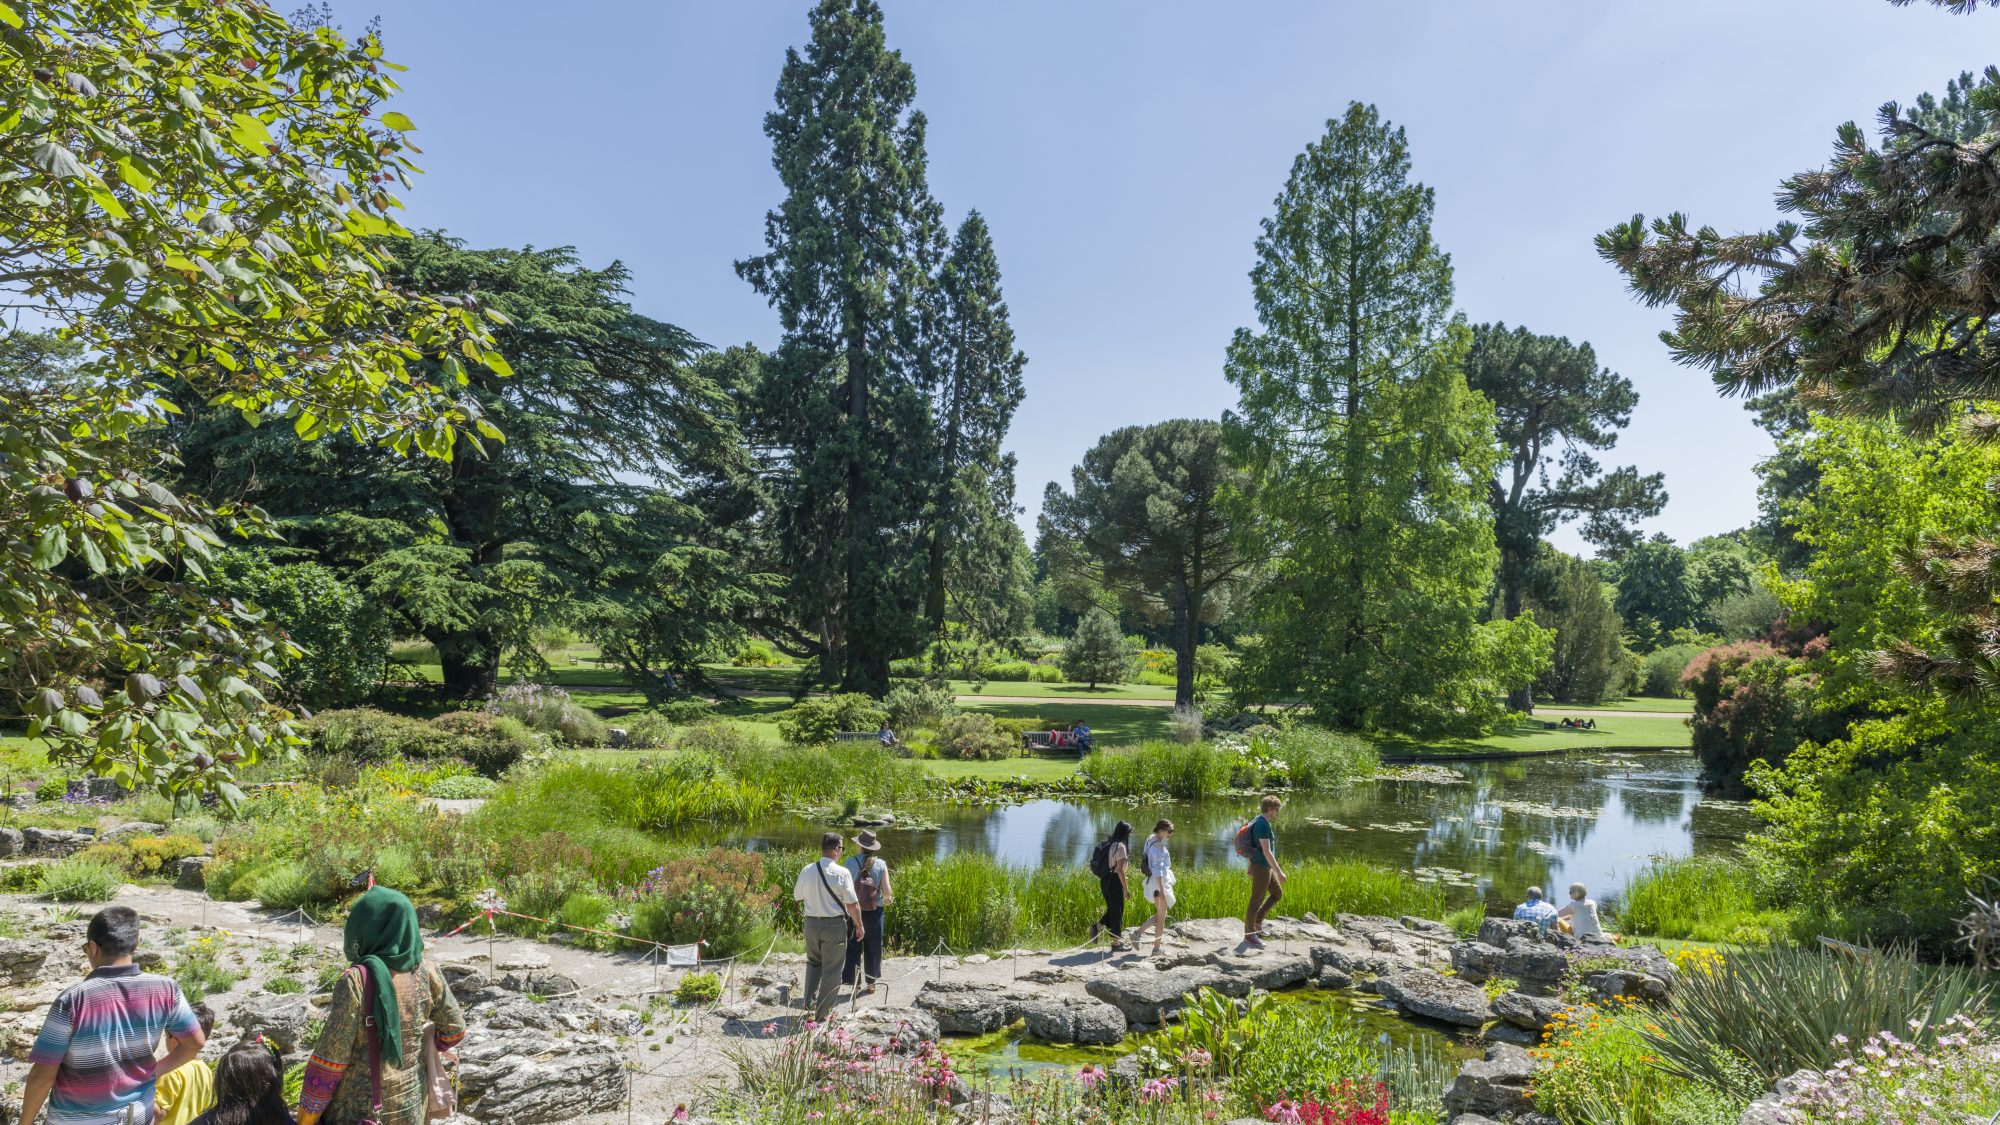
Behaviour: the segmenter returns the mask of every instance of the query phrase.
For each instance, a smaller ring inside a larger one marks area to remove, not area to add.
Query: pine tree
[[[775,522],[799,622],[817,641],[823,669],[851,690],[885,691],[890,660],[920,645],[929,549],[924,516],[935,497],[936,433],[920,349],[940,233],[937,205],[926,188],[925,118],[915,110],[912,68],[886,45],[881,8],[872,0],[821,0],[811,14],[812,36],[803,53],[789,49],[765,129],[786,197],[766,221],[767,254],[737,263],[737,270],[778,311],[784,339],[765,367],[757,435],[783,463],[773,490]]]
[[[1224,496],[1248,483],[1224,456],[1222,426],[1213,421],[1183,419],[1118,429],[1100,439],[1073,471],[1071,493],[1052,481],[1045,495],[1040,536],[1045,543],[1064,543],[1075,548],[1052,553],[1051,561],[1096,585],[1116,591],[1128,607],[1170,623],[1176,655],[1176,704],[1194,705],[1196,655],[1203,625],[1218,618],[1252,565],[1234,535]]]
[[[943,636],[953,576],[989,576],[1010,566],[1019,533],[1010,538],[997,525],[1012,525],[1014,513],[1014,460],[1001,449],[1005,434],[1024,393],[1021,374],[1027,359],[1017,348],[1000,286],[1000,273],[988,226],[976,209],[961,223],[936,285],[937,328],[933,335],[931,359],[939,380],[933,394],[938,433],[939,459],[929,533],[929,561],[926,612],[932,635]]]
[[[1256,488],[1254,531],[1275,561],[1258,612],[1263,637],[1244,664],[1243,685],[1259,700],[1303,699],[1323,722],[1348,728],[1434,729],[1479,723],[1493,714],[1491,670],[1519,664],[1477,634],[1497,558],[1486,491],[1497,465],[1492,406],[1467,386],[1462,366],[1471,333],[1451,316],[1451,263],[1430,239],[1431,190],[1410,180],[1405,133],[1383,122],[1374,108],[1356,103],[1298,158],[1259,240],[1252,280],[1261,329],[1239,329],[1229,348],[1226,375],[1240,389],[1241,407],[1228,418],[1233,443]],[[1508,642],[1525,634],[1502,628],[1490,639]]]
[[[1129,676],[1134,660],[1131,645],[1120,631],[1116,620],[1106,611],[1095,609],[1084,615],[1061,657],[1062,672],[1068,680],[1085,682],[1092,691],[1101,683],[1117,683]]]

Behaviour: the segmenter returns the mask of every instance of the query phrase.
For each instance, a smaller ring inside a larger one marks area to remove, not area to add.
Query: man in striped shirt
[[[81,982],[63,991],[52,1005],[30,1055],[31,1069],[25,1085],[21,1121],[33,1121],[46,1100],[49,1125],[148,1125],[152,1116],[155,1078],[195,1059],[205,1043],[204,1031],[174,980],[140,971],[133,961],[139,937],[139,916],[130,907],[112,906],[98,912],[89,923],[84,951],[93,971]],[[153,1054],[163,1032],[174,1037],[173,1049],[157,1061]]]

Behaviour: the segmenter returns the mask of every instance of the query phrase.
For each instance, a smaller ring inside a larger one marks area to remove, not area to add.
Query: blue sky
[[[1642,397],[1632,426],[1609,459],[1665,472],[1671,503],[1649,526],[1685,541],[1754,519],[1754,465],[1769,446],[1735,401],[1718,398],[1703,375],[1675,367],[1657,338],[1668,314],[1638,306],[1592,248],[1592,236],[1634,213],[1679,210],[1728,230],[1769,224],[1780,178],[1826,161],[1835,128],[1993,62],[1996,19],[1870,0],[1677,0],[1672,5],[1551,0],[1509,3],[1238,3],[885,0],[889,40],[913,66],[930,129],[931,186],[954,220],[977,207],[991,222],[1019,342],[1028,355],[1027,396],[1010,436],[1029,533],[1045,482],[1062,479],[1097,436],[1120,425],[1219,414],[1235,402],[1221,363],[1232,330],[1255,321],[1247,276],[1257,232],[1296,154],[1351,100],[1371,101],[1409,133],[1416,177],[1436,189],[1435,235],[1455,261],[1458,306],[1473,322],[1500,320],[1593,343],[1602,361],[1634,380]],[[762,250],[763,214],[781,195],[761,129],[786,47],[805,40],[806,0],[701,2],[334,0],[350,33],[380,12],[389,57],[412,68],[396,106],[417,121],[426,174],[408,196],[411,223],[441,227],[475,246],[574,245],[593,265],[620,258],[634,271],[633,305],[716,344],[777,342],[776,316],[732,271],[732,261]]]

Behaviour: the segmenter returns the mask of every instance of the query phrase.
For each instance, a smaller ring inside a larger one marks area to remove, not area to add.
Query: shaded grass
[[[1608,713],[1593,730],[1544,729],[1537,719],[1481,738],[1428,743],[1393,737],[1378,738],[1378,745],[1384,757],[1440,758],[1494,752],[1599,751],[1634,749],[1685,749],[1691,747],[1691,735],[1685,721],[1679,717]]]
[[[1693,714],[1694,701],[1689,697],[1626,696],[1621,698],[1594,703],[1563,703],[1538,699],[1538,705],[1556,711],[1566,710],[1612,712],[1672,712],[1678,714]]]
[[[1083,683],[1051,683],[1028,681],[1006,681],[990,680],[981,685],[972,681],[955,679],[948,682],[952,691],[959,695],[1013,696],[1083,703],[1104,699],[1127,699],[1172,702],[1175,693],[1172,687],[1139,684],[1100,685],[1094,689]]]
[[[1037,756],[986,761],[937,759],[921,761],[923,768],[934,776],[947,781],[970,779],[1001,781],[1019,778],[1031,782],[1059,782],[1075,776],[1079,767],[1078,758],[1067,756]]]
[[[1123,745],[1170,737],[1172,733],[1171,712],[1168,708],[1140,707],[1082,703],[1064,699],[1045,703],[960,703],[961,710],[985,712],[998,718],[1035,720],[1038,728],[1067,727],[1075,720],[1081,720],[1091,727],[1096,745]]]

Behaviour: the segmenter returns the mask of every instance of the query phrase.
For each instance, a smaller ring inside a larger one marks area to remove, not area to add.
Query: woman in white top
[[[1587,897],[1587,887],[1581,883],[1573,883],[1570,887],[1570,902],[1557,911],[1558,918],[1569,920],[1572,935],[1579,940],[1592,939],[1603,941],[1609,940],[1599,921],[1597,904]]]
[[[1134,932],[1133,941],[1137,942],[1150,925],[1154,930],[1153,954],[1161,953],[1167,914],[1175,902],[1174,887],[1175,878],[1167,845],[1175,829],[1171,820],[1161,819],[1144,844],[1143,854],[1147,872],[1143,885],[1143,894],[1156,907],[1153,917]]]

